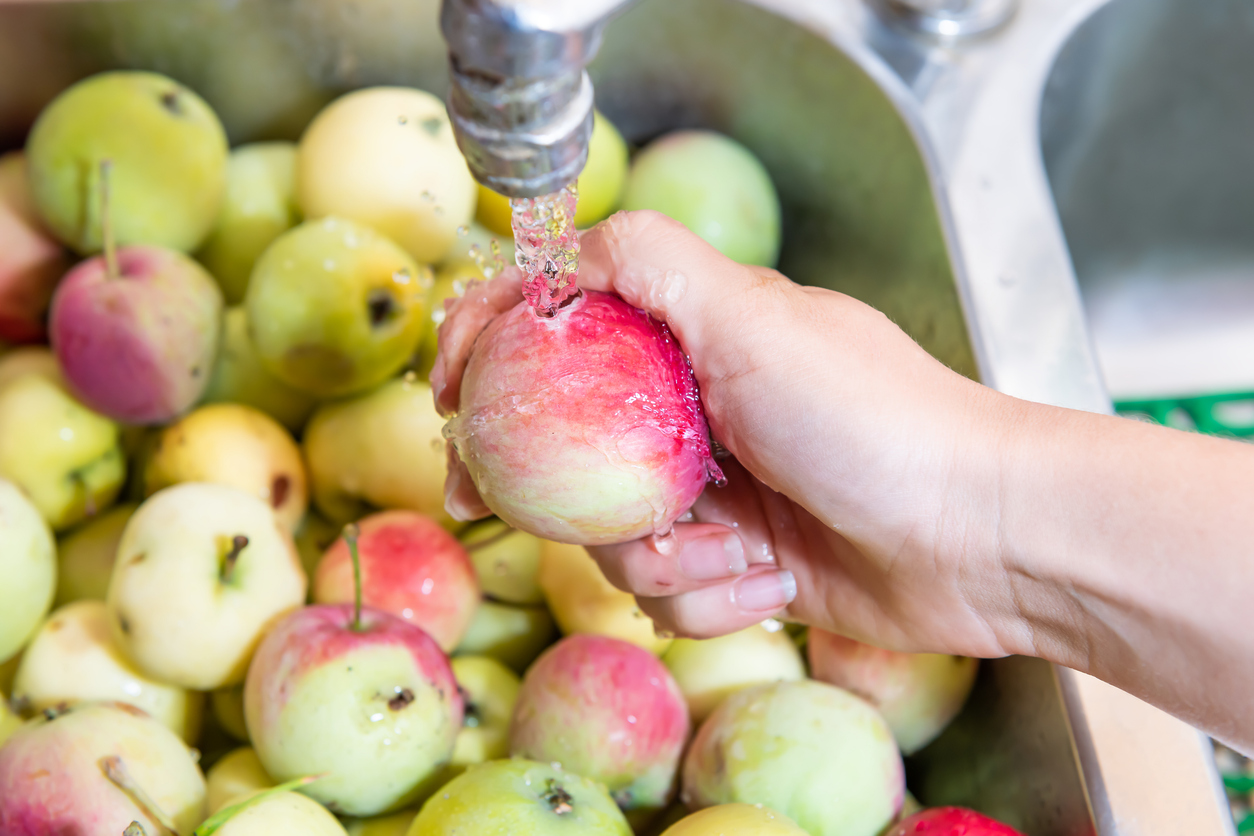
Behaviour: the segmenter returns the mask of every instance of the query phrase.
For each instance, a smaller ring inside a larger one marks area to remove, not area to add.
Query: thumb
[[[666,323],[695,364],[712,347],[735,331],[751,308],[749,295],[766,281],[788,281],[773,271],[755,269],[732,261],[680,223],[656,211],[619,212],[582,235],[578,284],[585,289],[615,292],[626,301]]]

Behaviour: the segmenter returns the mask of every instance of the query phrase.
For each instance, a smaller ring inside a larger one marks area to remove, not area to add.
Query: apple
[[[330,811],[307,796],[297,792],[289,790],[262,795],[263,791],[231,800],[235,803],[249,802],[228,818],[221,828],[216,831],[215,836],[270,836],[288,833],[303,836],[347,836],[344,827]]]
[[[197,409],[164,429],[150,454],[144,474],[146,493],[150,495],[169,486],[185,482],[209,482],[238,488],[266,502],[281,522],[291,531],[295,531],[304,516],[307,504],[307,479],[299,447],[285,429],[266,414],[248,406],[237,404],[212,404]]]
[[[82,702],[109,701],[129,704],[143,710],[191,744],[196,741],[200,729],[204,698],[202,694],[145,677],[121,652],[112,638],[107,608],[102,601],[89,600],[71,603],[53,612],[25,649],[14,683],[12,696],[17,703],[36,711]]]
[[[785,816],[761,805],[734,803],[710,807],[688,815],[664,831],[662,836],[806,836],[806,832]]]
[[[292,142],[276,141],[245,144],[232,150],[227,164],[225,197],[212,231],[196,256],[219,283],[228,304],[235,305],[243,301],[255,261],[273,240],[299,222],[299,211],[295,202],[296,147]]]
[[[257,354],[268,371],[289,385],[317,397],[341,397],[370,390],[398,372],[412,355],[422,334],[426,297],[433,281],[430,269],[413,260],[403,249],[365,224],[332,216],[307,222],[279,236],[256,261],[245,300],[249,330]]]
[[[325,773],[324,777],[302,790],[338,814],[372,816],[412,804],[434,788],[431,784],[451,757],[463,715],[463,703],[447,659],[427,633],[400,618],[378,610],[342,605],[313,605],[298,610],[279,622],[264,638],[250,667],[245,689],[245,711],[249,735],[266,772],[279,781]]]
[[[23,722],[21,717],[13,711],[7,699],[0,692],[0,747],[2,747],[7,739],[22,726]]]
[[[224,316],[221,343],[214,369],[202,399],[202,403],[238,403],[253,407],[269,415],[293,433],[299,433],[317,405],[318,399],[287,384],[266,370],[259,357],[248,331],[246,310],[241,306],[228,308]]]
[[[81,263],[67,274],[53,297],[49,328],[52,343],[64,377],[73,391],[85,404],[119,421],[132,424],[161,424],[188,410],[203,394],[215,361],[221,327],[222,297],[211,276],[197,263],[175,250],[139,245],[113,250],[111,240],[107,241],[105,255]]]
[[[0,339],[14,343],[34,342],[44,339],[46,332],[44,320],[55,285],[69,266],[60,244],[46,231],[36,214],[31,193],[25,155],[21,151],[0,155]]]
[[[344,526],[332,524],[315,510],[310,510],[306,515],[295,535],[295,544],[300,557],[302,566],[308,577],[314,577],[318,565],[327,549],[339,538]]]
[[[452,671],[463,697],[464,705],[463,725],[457,736],[453,754],[446,772],[446,779],[451,779],[473,764],[509,757],[509,734],[511,721],[521,685],[517,675],[497,660],[481,656],[461,656],[450,660]]]
[[[961,709],[974,685],[978,664],[977,659],[943,654],[918,654],[883,650],[830,632],[812,628],[809,633],[808,652],[813,677],[851,691],[874,705],[887,721],[903,753],[912,754],[936,738]]]
[[[532,535],[511,528],[500,519],[488,519],[475,524],[461,534],[460,539],[468,550],[478,576],[480,585],[486,595],[498,601],[517,604],[539,604],[544,602],[544,595],[539,585],[538,578],[542,541]]]
[[[21,653],[19,652],[4,662],[0,662],[0,692],[9,692],[18,667],[20,666]]]
[[[55,604],[59,606],[80,600],[105,600],[118,546],[126,525],[138,505],[133,503],[123,503],[89,519],[60,538],[57,546],[58,562]]]
[[[456,525],[444,510],[443,485],[446,473],[446,457],[442,432],[443,420],[435,410],[431,387],[408,374],[358,398],[323,404],[309,421],[304,438],[304,451],[309,469],[314,503],[329,521],[341,525],[358,518],[372,508],[401,508],[421,512],[449,528]]]
[[[674,677],[684,695],[694,724],[700,724],[726,696],[747,687],[773,682],[805,679],[805,667],[795,644],[779,622],[774,622],[774,631],[759,625],[725,636],[708,640],[676,639],[662,656],[662,661]]]
[[[621,203],[624,210],[653,209],[678,220],[733,261],[773,267],[778,257],[781,235],[781,213],[778,195],[765,168],[747,148],[727,136],[705,130],[685,130],[672,133],[654,141],[634,157]]]
[[[446,653],[453,650],[468,629],[480,596],[475,570],[463,546],[437,522],[415,511],[393,510],[375,514],[358,521],[355,536],[360,558],[361,600],[365,604],[397,616],[425,630]],[[339,538],[327,551],[314,574],[312,594],[316,603],[351,603],[354,599],[354,564],[346,537]]]
[[[444,428],[488,508],[512,526],[550,540],[587,545],[614,544],[669,530],[701,493],[707,480],[723,478],[711,454],[708,428],[689,363],[666,326],[612,294],[586,290],[548,316],[540,316],[526,300],[491,321],[475,340],[462,380],[459,409]],[[554,439],[562,439],[561,456],[537,456],[536,449]]]
[[[113,223],[119,243],[157,245],[188,253],[200,245],[214,225],[225,190],[228,149],[226,135],[216,115],[196,93],[167,77],[151,72],[114,71],[97,74],[72,85],[44,108],[30,132],[26,146],[32,190],[39,213],[57,237],[83,255],[99,252],[103,246],[102,219],[99,210],[100,161],[112,160],[115,170]]]
[[[790,818],[812,836],[876,836],[893,820],[901,807],[904,793],[904,772],[901,758],[886,722],[870,704],[839,688],[808,679],[754,687],[730,695],[700,727],[686,756],[683,771],[683,800],[692,809],[734,802],[764,805]]]
[[[416,816],[416,811],[411,809],[389,815],[359,819],[348,820],[345,824],[348,836],[406,836],[412,823]]]
[[[0,660],[7,660],[20,650],[35,632],[52,603],[56,580],[55,546],[50,530],[37,509],[14,483],[0,479],[0,576],[4,579],[0,586]]]
[[[420,263],[437,263],[454,244],[457,228],[473,218],[477,187],[458,148],[443,102],[426,91],[399,87],[378,87],[354,91],[334,101],[315,117],[301,138],[298,156],[297,192],[299,205],[307,218],[340,215],[370,225],[402,246]]]
[[[510,755],[561,764],[567,769],[604,784],[622,809],[662,809],[672,796],[682,753],[690,730],[687,706],[675,680],[655,656],[632,643],[601,636],[579,635],[564,638],[542,654],[525,674],[510,731]]]
[[[56,359],[50,348],[43,346],[19,346],[0,354],[0,389],[10,381],[31,372],[39,374],[52,382],[62,385],[63,381]]]
[[[241,683],[223,688],[216,689],[210,695],[210,702],[214,718],[223,731],[238,740],[248,741],[248,736],[243,704],[243,687]]]
[[[472,767],[446,785],[426,802],[411,826],[408,836],[445,836],[449,834],[508,833],[512,836],[547,836],[559,833],[569,836],[633,836],[625,816],[599,783],[557,766],[519,759],[486,762]]]
[[[214,814],[235,799],[274,786],[275,782],[265,771],[252,747],[245,746],[232,750],[217,761],[209,770],[206,777],[206,799],[207,813]]]
[[[615,125],[599,111],[595,111],[592,134],[589,142],[587,162],[577,181],[579,200],[574,222],[579,229],[587,229],[609,216],[619,208],[628,171],[628,151],[626,143]],[[512,237],[510,199],[480,184],[476,214],[478,222],[499,235]]]
[[[307,584],[290,535],[265,502],[231,487],[205,483],[183,483],[156,493],[141,505],[127,525],[120,544],[107,599],[114,634],[126,654],[149,676],[188,688],[207,691],[243,681],[251,657],[263,633],[283,614],[303,603]]]
[[[542,547],[538,582],[555,620],[565,635],[584,633],[609,636],[634,643],[656,654],[662,654],[670,645],[673,639],[658,635],[651,620],[641,612],[632,595],[615,587],[606,580],[595,561],[582,546],[545,542]]]
[[[1019,831],[975,811],[957,807],[944,807],[924,810],[906,818],[890,829],[884,836],[918,836],[923,833],[929,836],[1024,836]]]
[[[485,599],[481,601],[467,630],[456,650],[457,655],[481,655],[493,658],[517,672],[523,671],[557,635],[553,619],[546,607],[508,605]]]
[[[118,427],[113,421],[81,405],[57,383],[38,371],[28,371],[0,386],[0,478],[9,479],[25,492],[54,531],[61,531],[109,507],[121,489],[125,474],[125,462],[118,444]]]
[[[0,832],[8,836],[46,836],[50,834],[119,835],[131,822],[139,822],[147,833],[160,834],[161,819],[174,831],[190,834],[203,817],[205,782],[190,749],[174,732],[139,709],[123,704],[89,703],[61,712],[50,712],[18,729],[0,749]]]

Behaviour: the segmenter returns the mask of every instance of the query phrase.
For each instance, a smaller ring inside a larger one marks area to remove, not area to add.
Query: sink
[[[1085,21],[1066,42],[1052,69],[1041,105],[1041,147],[1107,389],[1116,401],[1254,391],[1254,129],[1254,102],[1248,83],[1254,71],[1254,7],[1242,1],[1115,0]]]
[[[1019,397],[1097,411],[1111,410],[1084,313],[1091,289],[1142,257],[1129,242],[1158,240],[1128,232],[1117,246],[1088,228],[1103,212],[1083,174],[1126,127],[1079,92],[1095,72],[1115,91],[1123,64],[1096,61],[1091,44],[1122,25],[1102,22],[1140,4],[1175,9],[1155,0],[1105,6],[1101,0],[1031,0],[1003,30],[962,45],[913,37],[857,0],[643,0],[610,26],[592,73],[599,105],[637,145],[676,127],[710,127],[734,136],[759,155],[779,189],[785,220],[780,269],[794,280],[847,292],[883,310],[933,355],[963,374]],[[233,142],[294,137],[316,109],[341,91],[373,84],[411,84],[443,94],[448,80],[435,0],[114,0],[110,2],[0,2],[0,150],[18,146],[39,108],[71,81],[103,68],[126,67],[164,71],[197,89],[220,113]],[[951,729],[907,763],[910,786],[926,804],[962,804],[984,810],[1035,836],[1220,836],[1233,832],[1203,737],[1183,724],[1096,680],[1030,658],[985,661],[971,700]],[[1051,176],[1076,185],[1051,191],[1037,136],[1044,136]],[[1145,52],[1126,36],[1124,56],[1132,73]],[[1070,241],[1072,206],[1077,230],[1093,233],[1082,247]],[[1038,132],[1043,95],[1052,128]],[[1222,270],[1216,247],[1209,274]],[[1192,184],[1184,170],[1172,183]]]

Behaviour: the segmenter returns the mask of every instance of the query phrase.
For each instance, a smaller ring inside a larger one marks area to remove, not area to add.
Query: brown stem
[[[112,754],[101,759],[99,764],[109,780],[133,798],[141,810],[174,836],[178,836],[174,823],[166,813],[147,795],[130,774],[121,758]]]
[[[223,583],[230,583],[232,579],[234,570],[239,557],[242,550],[249,545],[249,538],[244,535],[236,535],[232,538],[231,547],[223,559],[222,578]]]

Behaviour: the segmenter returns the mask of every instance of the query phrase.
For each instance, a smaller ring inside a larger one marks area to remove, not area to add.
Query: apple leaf
[[[324,775],[313,775],[294,779],[254,794],[236,803],[224,807],[204,821],[194,832],[194,836],[211,836],[227,823],[233,816],[247,808],[276,795],[296,789],[320,779]]]

